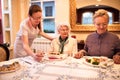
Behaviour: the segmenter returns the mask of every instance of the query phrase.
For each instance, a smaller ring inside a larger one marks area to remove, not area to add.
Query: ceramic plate
[[[99,66],[103,67],[106,67],[114,64],[114,63],[112,59],[109,59],[105,57],[85,57],[83,63],[85,63],[87,65],[95,67],[101,67]],[[92,62],[97,62],[97,61],[94,61],[94,59],[97,59],[98,61],[98,64],[96,63],[95,64]],[[87,61],[89,60],[93,61],[91,62]]]
[[[65,54],[59,55],[55,55],[51,54],[49,55],[48,56],[49,60],[62,60],[66,58],[67,56]]]
[[[5,61],[0,63],[0,69],[0,74],[13,72],[19,70],[21,67],[19,62],[14,60],[9,60],[11,61]],[[18,66],[14,66],[15,68],[10,70],[9,68],[8,65],[9,66],[14,63],[16,62],[20,65]],[[2,66],[8,66],[7,67],[4,68],[4,69],[7,69],[3,71],[1,69],[3,69],[3,68]]]

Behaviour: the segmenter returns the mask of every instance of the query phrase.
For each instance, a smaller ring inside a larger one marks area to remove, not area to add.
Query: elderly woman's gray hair
[[[57,30],[61,30],[59,29],[64,26],[68,28],[70,31],[70,25],[67,23],[61,23],[63,24],[59,24],[57,27]]]

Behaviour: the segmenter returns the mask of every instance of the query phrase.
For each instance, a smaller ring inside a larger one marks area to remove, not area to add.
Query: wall
[[[103,5],[110,6],[119,10],[120,10],[120,0],[102,0],[99,2],[96,0],[83,0],[85,1],[81,0],[76,0],[77,2],[77,8],[79,8],[89,5],[97,5],[95,4]]]
[[[55,15],[56,13],[56,24],[60,23],[61,22],[69,22],[69,0],[55,0],[56,11]]]
[[[0,1],[0,43],[3,43],[3,39],[2,26],[2,15],[1,4],[1,0]]]
[[[11,36],[13,37],[13,41],[14,42],[16,35],[17,32],[19,28],[20,18],[21,17],[20,14],[21,16],[20,12],[19,7],[20,9],[20,4],[17,3],[20,3],[20,0],[12,0],[12,4],[11,2],[12,6],[12,34],[15,34]]]
[[[13,39],[15,39],[17,31],[18,31],[20,22],[25,18],[27,17],[27,14],[29,6],[30,0],[13,0],[13,4],[12,4],[14,8],[13,9],[13,13],[14,11],[13,16],[14,14],[13,19],[13,23],[12,23],[14,28],[13,33],[14,31]],[[56,6],[55,10],[56,10],[55,16],[56,20],[55,21],[57,27],[57,24],[62,23],[69,23],[70,18],[69,13],[69,0],[55,0],[55,4]],[[92,32],[71,32],[72,35],[76,35],[77,39],[80,40],[85,40],[88,34]],[[103,0],[101,0],[106,2],[103,4],[112,5],[112,3],[113,3],[115,8],[119,8],[120,10],[120,5],[118,5],[120,2],[120,0]],[[91,5],[93,1],[93,3],[94,5],[96,0],[89,0],[90,1],[92,2],[87,3],[89,2],[87,2],[88,0],[83,0],[85,1],[77,0],[81,2],[78,4],[82,5],[77,7],[82,7],[86,5],[90,5],[88,4],[91,3]],[[120,37],[120,33],[116,33],[119,35]],[[116,1],[117,3],[117,4],[115,3]],[[114,1],[112,2],[110,1]]]
[[[13,10],[12,8],[13,14],[12,19],[13,17],[13,23],[12,23],[14,28],[13,33],[14,31],[13,40],[14,42],[16,35],[17,31],[18,33],[20,22],[28,16],[28,11],[30,4],[30,0],[13,0],[12,2],[12,6]],[[55,19],[56,26],[60,23],[66,22],[64,23],[69,23],[69,0],[55,0],[55,5],[56,5],[55,9],[56,11],[55,15],[56,21]]]
[[[16,34],[18,31],[19,30],[21,21],[25,19],[27,16],[27,14],[29,6],[30,0],[12,0],[12,32],[13,36],[12,34],[13,42],[14,43],[16,36]]]
[[[69,0],[55,0],[55,2],[56,10],[55,8],[56,12],[55,15],[56,13],[55,19],[56,17],[55,24],[56,22],[56,26],[61,23],[69,23],[70,18],[69,17]]]
[[[77,8],[81,8],[89,5],[93,5],[97,4],[102,5],[110,6],[114,8],[119,10],[120,12],[120,0],[101,0],[101,2],[97,2],[97,0],[83,0],[85,1],[81,0],[76,0],[77,2]],[[85,38],[92,32],[84,32],[80,31],[82,32],[78,31],[80,32],[71,32],[72,35],[75,35],[78,41],[83,40],[87,39]],[[119,36],[120,39],[120,32],[113,32]],[[120,14],[119,15],[120,17]],[[120,19],[120,18],[119,17],[119,19]]]

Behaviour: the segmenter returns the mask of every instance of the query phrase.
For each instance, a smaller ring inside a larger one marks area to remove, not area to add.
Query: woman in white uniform
[[[23,57],[28,56],[28,55],[33,57],[35,60],[40,61],[42,58],[43,54],[41,53],[34,53],[31,49],[30,47],[33,41],[37,36],[39,34],[44,37],[50,40],[54,39],[53,38],[49,36],[43,32],[42,33],[41,24],[42,12],[41,8],[37,5],[31,5],[31,7],[29,9],[28,16],[29,14],[28,18],[27,18],[23,21],[21,22],[19,31],[18,32],[16,36],[16,39],[14,45],[14,51],[15,57]]]

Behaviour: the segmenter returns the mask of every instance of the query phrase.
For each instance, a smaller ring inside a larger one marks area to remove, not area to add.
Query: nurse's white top
[[[14,51],[15,57],[22,57],[27,56],[27,54],[23,48],[23,43],[21,39],[22,34],[23,35],[27,35],[28,37],[29,46],[31,46],[31,45],[33,41],[37,36],[39,32],[38,26],[37,28],[35,28],[30,25],[31,23],[31,22],[28,18],[26,19],[25,20],[21,22],[19,31],[18,32],[16,36],[16,39],[14,45]]]

